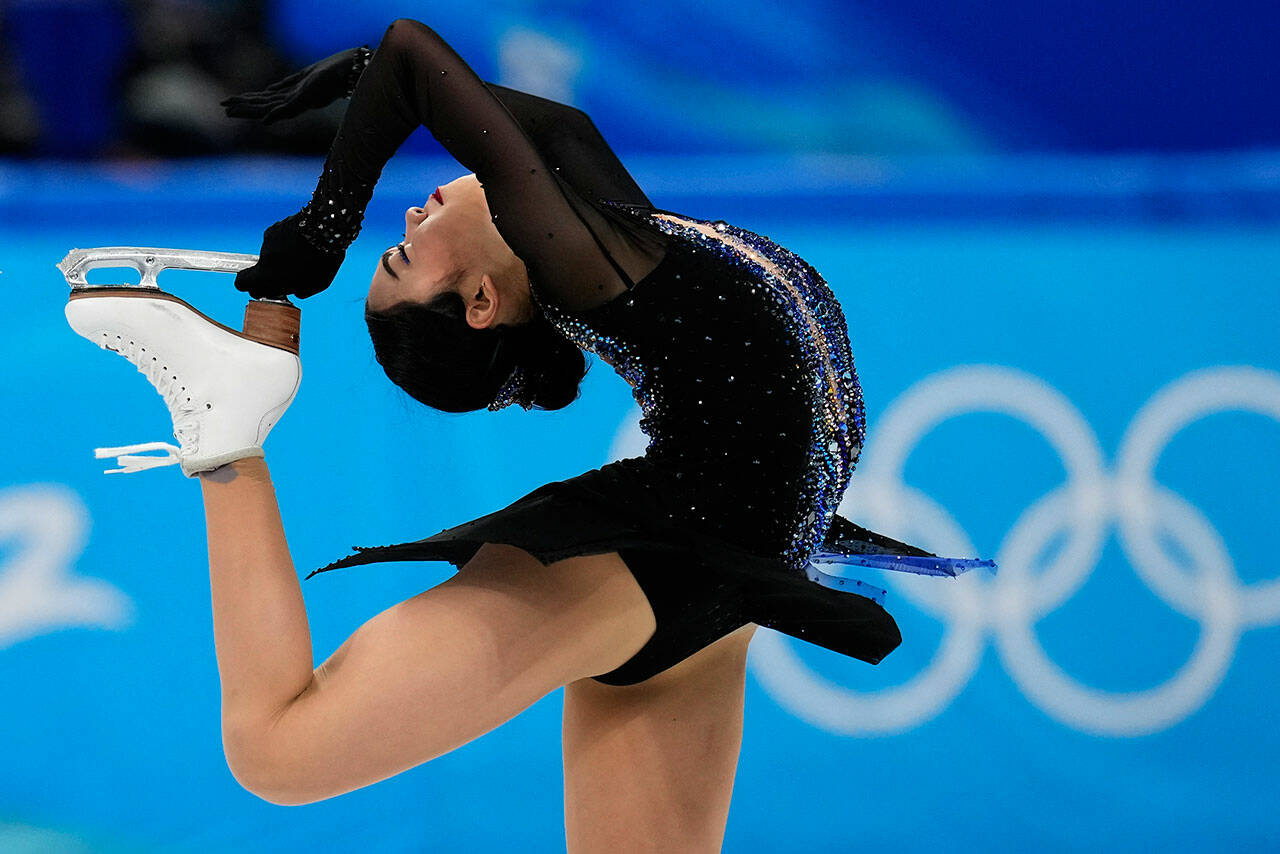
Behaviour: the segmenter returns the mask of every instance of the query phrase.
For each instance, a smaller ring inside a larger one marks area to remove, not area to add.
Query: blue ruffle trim
[[[926,556],[891,554],[852,554],[820,550],[812,554],[806,567],[806,573],[810,580],[832,589],[841,590],[865,596],[883,606],[886,594],[884,589],[873,586],[854,578],[832,575],[822,571],[819,567],[837,565],[858,566],[928,575],[954,577],[973,568],[987,568],[993,576],[998,570],[993,560],[950,558]]]

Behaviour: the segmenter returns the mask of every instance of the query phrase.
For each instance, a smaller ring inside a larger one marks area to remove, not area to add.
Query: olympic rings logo
[[[1036,429],[1062,458],[1068,481],[1039,498],[1021,514],[994,555],[1001,571],[994,577],[971,573],[945,585],[931,578],[889,578],[896,591],[945,625],[943,641],[926,669],[903,685],[870,694],[851,691],[816,674],[799,659],[786,636],[767,630],[757,631],[748,661],[761,684],[774,699],[806,722],[835,734],[855,735],[903,732],[939,714],[959,693],[977,670],[989,632],[1005,669],[1030,701],[1056,720],[1083,732],[1117,737],[1147,734],[1172,726],[1202,706],[1221,683],[1244,630],[1280,623],[1280,578],[1243,585],[1220,535],[1197,508],[1153,479],[1162,450],[1184,427],[1212,413],[1241,410],[1280,420],[1280,374],[1251,367],[1217,367],[1194,371],[1160,390],[1135,416],[1121,441],[1113,469],[1108,470],[1095,434],[1069,400],[1038,378],[1011,368],[963,365],[926,378],[903,394],[877,422],[847,497],[857,503],[846,515],[884,533],[914,541],[941,554],[972,555],[977,551],[949,513],[926,495],[903,482],[903,468],[913,447],[944,420],[967,413],[1001,413]],[[1090,576],[1113,529],[1137,576],[1170,608],[1200,624],[1199,638],[1187,662],[1161,685],[1145,690],[1112,693],[1081,684],[1052,662],[1036,637],[1035,624],[1073,595]],[[1066,542],[1045,566],[1036,566],[1050,541],[1065,528]],[[1176,560],[1161,543],[1163,533],[1186,555]]]

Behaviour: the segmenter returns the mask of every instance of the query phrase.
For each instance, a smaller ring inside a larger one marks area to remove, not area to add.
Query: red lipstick
[[[438,203],[443,204],[442,194],[439,187],[437,186],[432,194],[432,196]]]

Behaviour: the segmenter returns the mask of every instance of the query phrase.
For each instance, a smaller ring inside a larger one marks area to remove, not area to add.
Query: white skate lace
[[[110,334],[104,332],[97,343],[104,349],[117,353],[132,362],[161,395],[173,418],[175,438],[179,441],[180,447],[164,442],[152,442],[108,448],[95,448],[95,457],[99,459],[115,456],[120,468],[105,470],[105,473],[132,473],[156,467],[178,464],[196,451],[199,425],[194,416],[198,408],[176,375],[171,373],[160,358],[135,342],[118,335],[112,340]],[[137,452],[163,450],[165,455],[137,455]]]

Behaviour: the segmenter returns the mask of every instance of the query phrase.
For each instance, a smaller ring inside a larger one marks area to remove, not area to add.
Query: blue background
[[[815,264],[844,306],[867,404],[871,441],[841,511],[872,525],[880,428],[918,390],[974,366],[998,366],[1063,397],[1097,439],[1106,487],[1095,502],[1108,527],[1082,587],[1032,622],[1051,667],[1107,697],[1164,686],[1195,653],[1202,628],[1145,584],[1143,558],[1116,536],[1110,473],[1136,415],[1164,389],[1200,371],[1256,367],[1261,384],[1279,390],[1280,151],[1262,46],[1275,23],[1235,3],[1211,20],[1205,10],[1053,4],[1034,14],[1012,4],[790,3],[783,18],[773,4],[615,7],[505,2],[478,13],[461,3],[440,3],[441,30],[493,80],[502,36],[518,23],[563,42],[583,61],[570,94],[592,113],[658,206],[732,222],[770,236]],[[255,252],[263,226],[299,208],[309,195],[321,161],[248,159],[139,163],[36,161],[0,163],[0,401],[0,679],[0,851],[563,850],[558,691],[483,739],[385,782],[309,807],[277,808],[238,788],[222,757],[202,511],[197,488],[173,468],[106,478],[93,447],[170,438],[165,407],[132,367],[74,336],[61,316],[67,288],[53,265],[72,247],[131,244]],[[952,622],[920,602],[964,592],[993,627],[1011,608],[984,580],[862,578],[885,587],[905,642],[877,668],[759,630],[752,646],[742,754],[725,851],[1272,850],[1280,830],[1275,773],[1280,739],[1269,725],[1280,636],[1272,542],[1279,472],[1275,418],[1226,408],[1190,423],[1165,446],[1154,479],[1200,513],[1224,551],[1242,585],[1233,646],[1184,704],[1170,703],[1128,725],[1047,691],[1053,671],[1017,668],[989,626],[978,631],[971,666],[913,706],[896,691],[940,666]],[[398,236],[404,207],[462,171],[419,138],[388,170],[335,286],[303,304],[303,380],[299,396],[266,445],[299,575],[361,546],[409,540],[491,511],[540,485],[643,450],[629,386],[595,361],[579,401],[561,412],[439,413],[421,408],[388,383],[373,359],[360,312],[377,254]],[[1000,558],[1029,507],[1069,480],[1061,457],[1037,430],[1004,414],[960,414],[914,443],[902,480],[943,508],[979,555]],[[323,574],[303,583],[317,664],[369,617],[449,576],[446,563],[372,565]],[[342,31],[302,25],[303,4],[276,4],[273,25],[302,60],[379,34],[394,4],[341,4]],[[161,283],[225,323],[238,324],[244,302],[222,277],[169,272]],[[881,529],[941,550],[956,544],[922,518]],[[811,127],[775,135],[761,103],[790,103]],[[1001,580],[1040,579],[1059,542],[1028,563],[1002,563]],[[1165,552],[1189,583],[1202,577],[1183,542],[1164,536]],[[836,694],[793,694],[777,687],[796,673],[823,680]],[[874,97],[829,110],[819,102],[836,85]],[[834,712],[841,690],[881,704],[862,714]],[[709,92],[736,94],[723,111],[693,109]],[[623,46],[628,63],[604,63],[608,46]]]

